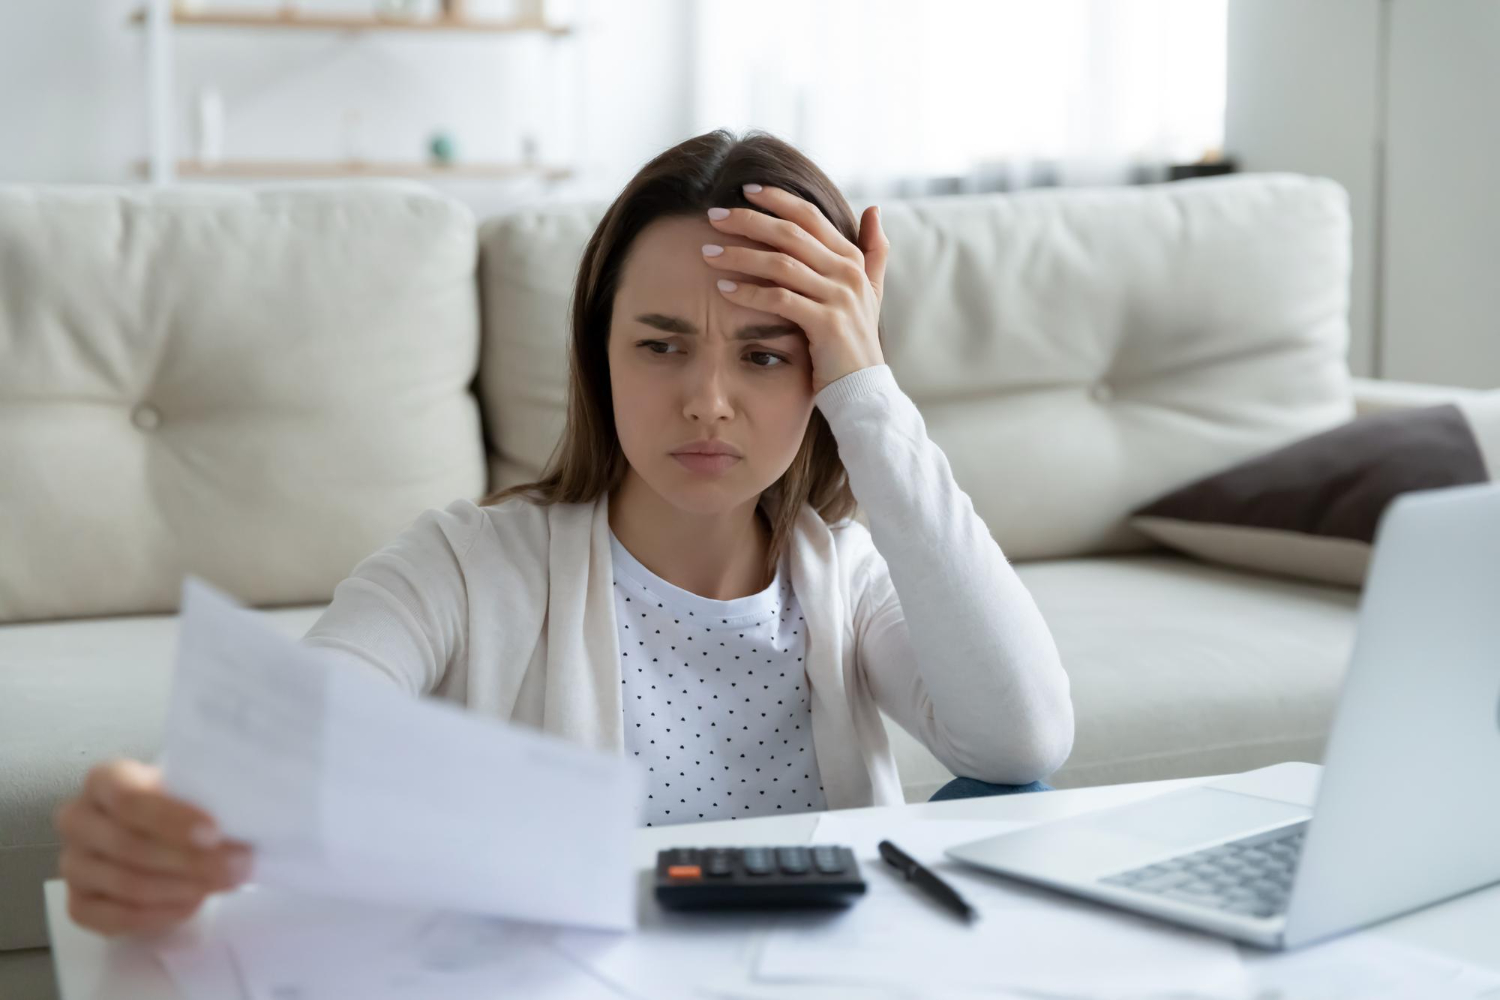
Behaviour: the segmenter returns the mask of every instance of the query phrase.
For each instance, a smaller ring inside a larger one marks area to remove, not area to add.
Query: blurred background
[[[1079,741],[1052,785],[1067,788],[1232,773],[1283,761],[1319,762],[1351,644],[1375,514],[1396,492],[1496,479],[1500,460],[1500,200],[1492,176],[1500,148],[1500,0],[184,0],[0,0],[0,998],[58,998],[42,886],[57,877],[60,841],[52,816],[94,763],[120,756],[150,761],[160,749],[186,574],[233,594],[286,636],[305,635],[353,568],[428,511],[539,475],[566,420],[570,296],[582,250],[609,200],[659,152],[715,128],[771,131],[821,164],[856,209],[881,203],[894,249],[884,351],[961,485],[1038,600],[1072,679]],[[926,746],[886,718],[906,800],[920,803],[954,776]],[[95,963],[60,945],[58,967],[91,985]],[[510,711],[476,683],[484,711]]]
[[[1355,223],[1350,365],[1354,373],[1478,386],[1500,383],[1499,199],[1488,179],[1500,138],[1491,102],[1500,84],[1500,5],[1490,0],[941,0],[768,0],[752,5],[706,0],[10,0],[0,6],[0,182],[170,183],[381,174],[418,176],[469,203],[481,216],[531,201],[612,195],[655,152],[712,127],[766,128],[806,150],[856,200],[1053,185],[1130,184],[1223,170],[1293,170],[1330,176],[1348,189]]]

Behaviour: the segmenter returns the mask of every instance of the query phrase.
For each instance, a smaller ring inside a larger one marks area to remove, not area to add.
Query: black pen
[[[879,851],[884,860],[902,872],[903,876],[920,890],[971,923],[978,915],[976,910],[958,895],[958,893],[931,871],[903,852],[887,839],[879,843]]]

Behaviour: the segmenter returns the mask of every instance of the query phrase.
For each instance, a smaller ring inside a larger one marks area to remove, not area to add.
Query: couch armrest
[[[1356,376],[1352,379],[1355,405],[1355,416],[1359,417],[1388,410],[1438,405],[1444,403],[1452,403],[1485,395],[1487,390],[1465,387],[1370,378]]]

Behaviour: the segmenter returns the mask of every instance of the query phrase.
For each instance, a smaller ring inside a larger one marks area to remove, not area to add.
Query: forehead
[[[714,279],[721,277],[750,280],[759,280],[732,269],[712,266],[704,259],[701,247],[707,243],[771,250],[769,245],[715,229],[705,218],[680,216],[657,219],[644,228],[632,243],[623,266],[616,298],[619,306],[662,309],[673,303],[715,301],[728,305],[714,286]],[[748,314],[759,311],[735,307]]]

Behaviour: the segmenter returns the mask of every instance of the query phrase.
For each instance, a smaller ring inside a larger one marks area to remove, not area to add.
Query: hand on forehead
[[[738,235],[719,232],[704,219],[677,217],[655,220],[637,236],[626,259],[616,297],[616,312],[630,317],[647,310],[682,317],[697,326],[707,321],[710,334],[728,334],[727,322],[786,322],[781,317],[727,301],[716,289],[714,281],[721,276],[752,283],[763,280],[752,275],[705,263],[703,251],[704,244],[769,249],[768,245]]]

